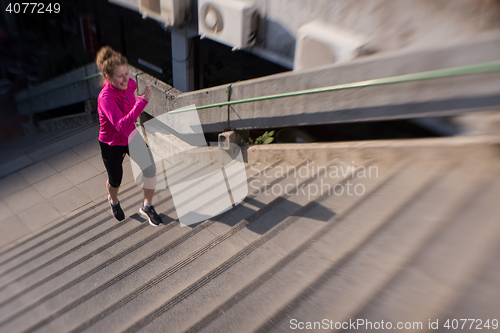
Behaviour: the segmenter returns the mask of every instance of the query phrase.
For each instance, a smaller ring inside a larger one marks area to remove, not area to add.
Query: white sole
[[[142,206],[139,211],[139,213],[147,218],[150,225],[155,226],[153,227],[157,227],[160,226],[153,223],[152,222],[148,215],[142,210]]]

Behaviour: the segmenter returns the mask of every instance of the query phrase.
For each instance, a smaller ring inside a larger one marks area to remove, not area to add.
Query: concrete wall
[[[320,20],[366,35],[370,40],[369,49],[384,52],[407,48],[411,49],[436,46],[469,39],[484,31],[500,31],[500,3],[493,1],[467,0],[318,0],[311,1],[297,0],[263,0],[265,7],[265,27],[263,37],[263,42],[266,48],[287,57],[293,58],[295,45],[296,32],[299,27],[312,20]]]
[[[452,115],[481,110],[500,109],[500,74],[495,72],[361,88],[233,105],[228,112],[228,107],[218,107],[198,111],[204,132],[221,132],[227,129],[271,128],[275,127],[376,120],[399,119]],[[408,50],[360,58],[350,62],[308,71],[289,72],[232,84],[230,99],[235,100],[372,79],[500,60],[500,35],[484,36],[471,42],[419,51]],[[183,93],[130,66],[130,74],[137,82],[140,93],[149,82],[152,86],[152,98],[144,111],[153,116],[194,104],[200,106],[227,101],[227,85],[188,93]],[[99,79],[93,83],[88,81],[27,101],[22,112],[26,113],[71,104],[81,100],[89,99],[88,95],[97,96],[101,87]],[[42,85],[30,91],[19,94],[18,98],[73,80],[77,74],[81,76],[96,65],[92,64]]]
[[[98,72],[95,62],[62,75],[54,79],[45,82],[30,89],[21,92],[16,95],[16,99],[18,102],[19,115],[26,115],[46,111],[81,102],[97,97],[102,87],[102,77],[98,77],[85,81],[71,85],[62,89],[58,89],[49,93],[44,93],[59,87],[82,79]],[[42,94],[37,97],[30,97]]]
[[[325,165],[336,159],[343,161],[355,161],[361,165],[371,163],[380,166],[393,166],[407,159],[424,159],[431,158],[435,160],[450,159],[458,155],[467,156],[468,161],[490,161],[497,158],[500,141],[498,136],[478,136],[474,137],[444,138],[415,139],[407,140],[385,140],[369,141],[322,143],[281,144],[261,145],[255,145],[242,147],[242,153],[246,162],[260,162],[271,164],[283,160],[295,165],[305,160],[313,161],[318,165]],[[481,163],[481,167],[484,167],[498,174],[498,166],[494,164]]]
[[[425,117],[454,115],[472,111],[500,109],[500,74],[496,72],[361,88],[233,105],[230,110],[229,126],[227,107],[217,107],[198,111],[204,132],[221,132],[229,127],[234,129],[267,128],[328,123],[397,119],[407,119]],[[425,50],[413,51],[409,50],[360,58],[351,62],[318,69],[298,72],[289,72],[232,84],[231,100],[235,100],[366,80],[500,60],[500,36],[495,34],[466,43]],[[227,85],[183,94],[168,95],[160,92],[165,88],[154,89],[152,99],[146,108],[147,112],[154,116],[193,104],[199,106],[227,101]],[[138,83],[144,85],[150,78],[138,76]]]
[[[293,63],[297,32],[302,25],[313,20],[321,20],[366,36],[369,41],[365,48],[366,52],[387,52],[404,49],[426,48],[471,39],[483,32],[494,31],[500,32],[500,2],[496,0],[311,0],[254,0],[257,4],[259,13],[262,17],[258,46],[248,50],[252,53],[283,65]],[[139,12],[139,0],[112,0],[111,2]]]

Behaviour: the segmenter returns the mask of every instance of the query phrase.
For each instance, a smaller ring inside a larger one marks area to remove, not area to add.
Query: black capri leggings
[[[129,146],[111,146],[105,143],[99,141],[101,149],[101,154],[108,176],[108,181],[111,186],[115,188],[119,187],[121,185],[123,174],[123,168],[122,164],[126,154],[128,154],[139,166],[145,178],[153,178],[156,174],[156,169],[153,157],[149,148],[146,144],[147,150],[144,155],[134,159],[134,156],[130,155]],[[141,140],[144,141],[142,137],[139,133],[136,133],[131,143],[137,140]]]

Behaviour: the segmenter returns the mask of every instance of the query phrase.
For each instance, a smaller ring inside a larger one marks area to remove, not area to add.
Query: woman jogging
[[[129,77],[127,60],[123,55],[106,45],[97,52],[96,62],[105,79],[102,89],[98,97],[98,109],[100,124],[99,139],[102,157],[108,176],[106,184],[108,195],[108,200],[111,207],[113,216],[119,221],[125,220],[125,216],[118,199],[118,193],[123,174],[123,169],[122,165],[125,155],[129,154],[129,141],[143,140],[141,136],[135,129],[134,123],[144,109],[148,102],[151,94],[150,86],[146,87],[145,91],[136,99],[134,92],[137,88],[136,82]],[[147,162],[143,157],[139,160],[134,160],[141,168],[143,178],[142,185],[144,201],[139,210],[140,214],[148,218],[150,225],[157,226],[163,222],[152,205],[154,190],[156,168],[149,148],[146,155]]]

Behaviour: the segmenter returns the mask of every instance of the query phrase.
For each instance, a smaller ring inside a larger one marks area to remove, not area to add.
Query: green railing
[[[500,61],[491,62],[450,68],[409,74],[349,83],[284,93],[250,98],[223,102],[199,106],[183,108],[179,110],[170,111],[169,113],[175,113],[212,108],[260,101],[281,98],[335,91],[349,89],[399,83],[414,81],[449,77],[500,71]],[[32,95],[30,95],[17,101],[21,102],[41,96],[103,75],[100,73],[96,73],[60,86]]]
[[[171,111],[168,113],[179,113],[188,111],[199,110],[217,107],[267,100],[288,97],[334,91],[390,84],[414,81],[457,76],[484,73],[489,72],[500,71],[500,61],[491,62],[450,68],[416,73],[369,80],[355,82],[324,87],[277,94],[223,102],[200,106],[182,108],[182,109]]]

